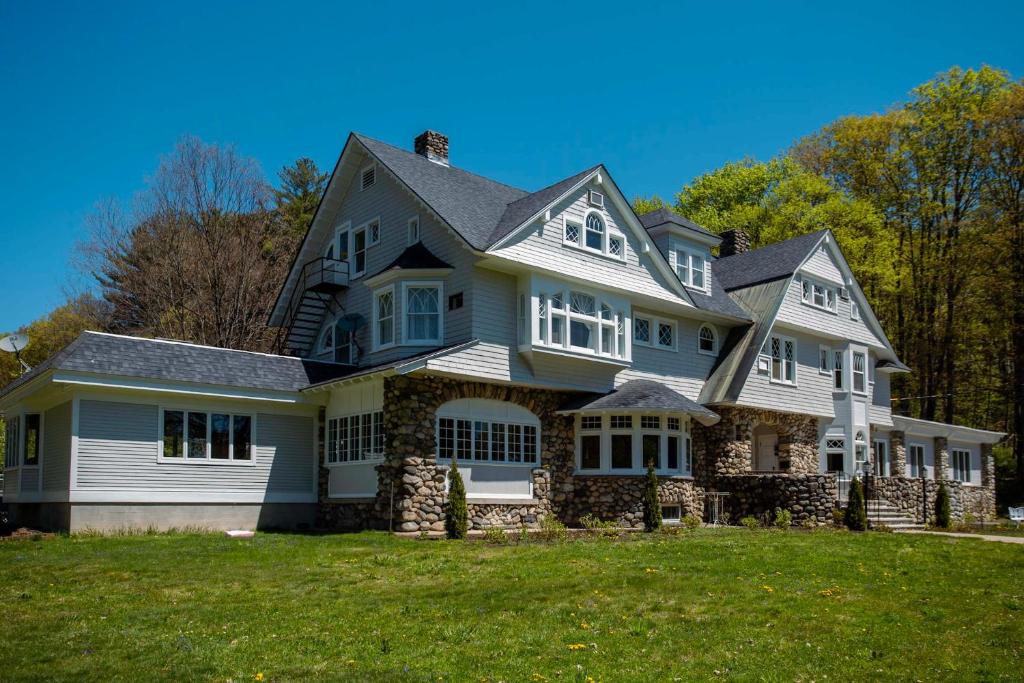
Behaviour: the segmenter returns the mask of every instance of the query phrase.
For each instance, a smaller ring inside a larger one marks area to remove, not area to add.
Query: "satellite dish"
[[[17,360],[23,368],[23,372],[27,372],[32,369],[20,358],[20,351],[24,349],[29,343],[29,339],[27,335],[21,334],[13,334],[0,339],[0,350],[10,353],[14,353]]]
[[[19,334],[13,334],[0,339],[0,350],[10,353],[18,353],[28,345],[29,339],[27,335]]]
[[[349,332],[354,332],[366,325],[366,321],[364,317],[357,313],[352,313],[341,317],[338,321],[338,326],[342,331]]]

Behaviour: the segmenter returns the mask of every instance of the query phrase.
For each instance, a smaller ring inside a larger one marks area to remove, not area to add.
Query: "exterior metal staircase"
[[[924,525],[917,523],[913,517],[893,506],[887,500],[875,498],[866,501],[866,507],[869,527],[877,527],[881,525],[896,531],[915,529],[923,529]]]
[[[284,333],[282,348],[283,352],[292,355],[299,355],[310,348],[315,341],[325,313],[328,309],[335,295],[349,286],[348,262],[321,257],[308,262],[303,266],[286,314],[283,327]]]

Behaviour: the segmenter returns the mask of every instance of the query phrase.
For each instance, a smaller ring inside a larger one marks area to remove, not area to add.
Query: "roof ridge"
[[[82,334],[88,334],[126,339],[141,342],[151,342],[194,347],[199,348],[237,353],[244,353],[268,357],[302,361],[307,359],[286,355],[224,347],[220,347],[204,344],[200,344],[183,340],[177,340],[164,338],[150,337],[144,337],[91,330],[84,330]],[[64,348],[70,348],[70,344]],[[82,336],[80,335],[75,341],[76,341]]]
[[[830,232],[830,228],[825,228],[812,232],[806,233],[775,242],[770,243],[754,249],[740,253],[718,258],[713,262],[723,262],[734,258],[747,256],[756,254],[764,250],[791,243],[797,240],[802,240],[815,236],[819,237],[825,233]]]
[[[508,203],[508,206],[530,198],[533,196],[551,189],[570,180],[584,176],[603,166],[601,162],[584,170],[560,179],[546,186],[528,194],[520,198]]]

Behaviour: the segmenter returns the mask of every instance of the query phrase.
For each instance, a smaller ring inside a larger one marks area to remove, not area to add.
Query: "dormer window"
[[[811,306],[834,313],[836,309],[837,292],[835,287],[828,285],[822,284],[808,278],[804,278],[801,283],[802,289],[802,302]]]
[[[681,282],[688,287],[704,290],[706,289],[705,268],[705,260],[703,255],[693,251],[682,249],[676,249],[676,272]]]

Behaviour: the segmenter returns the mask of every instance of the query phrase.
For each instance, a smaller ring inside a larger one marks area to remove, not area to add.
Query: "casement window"
[[[625,358],[627,353],[624,334],[625,314],[613,308],[613,304],[591,293],[577,290],[571,290],[550,295],[544,293],[538,294],[537,317],[537,331],[533,342],[541,345],[614,358]],[[523,319],[528,317],[524,310]]]
[[[540,431],[538,424],[525,424],[517,422],[476,419],[470,416],[466,418],[442,416],[437,418],[437,452],[439,460],[513,464],[522,465],[533,465],[539,462]]]
[[[389,347],[394,344],[394,287],[388,287],[374,292],[373,326],[373,346],[375,350]]]
[[[618,260],[625,260],[625,236],[610,231],[604,219],[598,211],[589,211],[581,223],[567,217],[563,219],[563,244],[608,256]]]
[[[577,470],[589,473],[628,473],[639,474],[645,471],[648,463],[652,463],[657,471],[663,474],[690,474],[692,458],[689,436],[683,428],[682,418],[675,416],[632,414],[582,415],[577,420]]]
[[[715,328],[708,324],[704,324],[699,328],[698,335],[698,352],[703,354],[712,355],[716,355],[718,350],[718,336]]]
[[[852,366],[852,377],[853,391],[857,393],[866,393],[866,357],[864,353],[858,352],[853,352],[852,357],[853,361]]]
[[[665,350],[675,350],[677,334],[675,322],[650,317],[638,316],[634,318],[633,328],[634,332],[634,343],[643,346],[649,346]]]
[[[5,433],[5,442],[4,467],[10,469],[19,467],[20,463],[19,447],[20,445],[20,416],[14,415],[8,415],[6,420]]]
[[[443,330],[442,308],[440,304],[443,295],[441,283],[429,282],[403,283],[404,320],[403,329],[403,342],[409,344],[442,344]]]
[[[651,320],[643,317],[634,317],[634,343],[642,345],[650,345],[651,341]]]
[[[773,334],[766,340],[761,352],[762,356],[767,358],[769,362],[769,373],[772,382],[786,384],[795,385],[797,381],[797,350],[796,339]]]
[[[676,249],[675,253],[677,274],[681,282],[686,286],[702,290],[706,290],[705,256],[690,250]]]
[[[384,456],[385,442],[383,411],[374,411],[331,418],[327,419],[327,433],[325,458],[328,465],[382,460]]]
[[[408,220],[407,229],[407,241],[408,245],[413,245],[420,241],[420,230],[419,217],[415,216]]]
[[[826,467],[828,472],[843,472],[845,469],[846,439],[839,437],[827,437],[825,441],[826,449]]]
[[[811,306],[834,313],[837,309],[837,292],[835,287],[819,283],[804,276],[801,283],[802,289],[802,302]]]
[[[950,452],[950,457],[953,479],[960,482],[970,483],[971,479],[971,455],[970,450],[953,448]]]
[[[162,435],[159,453],[162,460],[201,461],[234,461],[251,463],[253,458],[252,436],[254,419],[251,415],[189,410],[163,409],[162,414]]]
[[[827,347],[823,346],[819,346],[819,373],[822,374],[827,375],[831,374],[831,350]]]
[[[376,180],[376,170],[373,164],[362,169],[360,177],[361,184],[360,185],[360,191],[365,190],[373,186]]]
[[[907,448],[907,476],[913,478],[917,478],[925,476],[925,448],[923,444],[915,443],[910,443]]]
[[[844,357],[844,351],[838,350],[833,352],[833,388],[840,391],[844,389],[844,365],[843,361]]]

